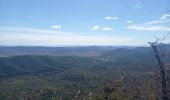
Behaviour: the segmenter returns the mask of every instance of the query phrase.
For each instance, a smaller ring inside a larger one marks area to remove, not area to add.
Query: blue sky
[[[15,45],[34,46],[47,46],[70,45],[133,45],[131,46],[140,45],[145,45],[149,41],[153,41],[155,35],[156,36],[161,37],[170,32],[170,13],[166,12],[166,10],[169,10],[170,0],[0,0],[0,45],[17,46]]]

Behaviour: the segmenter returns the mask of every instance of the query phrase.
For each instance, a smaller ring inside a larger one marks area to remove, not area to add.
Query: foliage
[[[16,56],[8,57],[0,57],[0,100],[159,100],[160,95],[159,91],[159,81],[155,80],[155,74],[158,67],[153,55],[149,48],[134,48],[126,49],[116,49],[106,52],[105,51],[99,56],[86,57],[84,56],[69,56],[33,55]],[[170,60],[167,56],[166,62],[170,61]],[[167,67],[167,72],[169,73],[168,69]]]

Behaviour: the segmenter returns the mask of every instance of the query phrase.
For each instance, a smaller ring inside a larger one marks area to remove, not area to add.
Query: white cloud
[[[55,30],[40,29],[30,28],[24,28],[10,27],[0,27],[0,34],[9,33],[25,34],[43,34],[41,35],[46,34],[59,34],[57,35],[61,34],[61,35],[65,34],[66,35],[71,34],[73,33],[66,32],[62,32]]]
[[[100,25],[97,25],[93,26],[94,27],[90,30],[94,31],[98,30],[100,27]]]
[[[130,29],[143,31],[165,31],[170,32],[170,27],[164,26],[148,26],[142,25],[132,24],[134,25],[130,25],[125,28]]]
[[[165,21],[147,21],[149,22],[145,22],[144,24],[149,24],[147,25],[152,24],[158,24],[165,23]]]
[[[119,17],[112,16],[108,16],[104,18],[107,20],[117,20],[118,18]]]
[[[168,24],[170,21],[168,20],[155,20],[153,21],[148,21],[141,24],[136,24],[134,23],[127,26],[126,29],[130,29],[144,31],[156,31],[154,32],[159,31],[166,32],[170,32],[170,26],[169,28]]]
[[[127,21],[126,22],[126,23],[130,23],[134,22],[129,20]]]
[[[0,44],[4,44],[27,45],[43,45],[47,46],[63,45],[121,45],[126,44],[126,45],[130,44],[134,42],[132,38],[124,37],[114,37],[98,36],[86,36],[76,35],[64,36],[60,36],[54,35],[56,36],[46,35],[27,35],[29,34],[21,35],[22,34],[16,36],[12,35],[5,35],[1,37],[2,39],[0,40],[1,42]]]
[[[109,31],[113,30],[113,29],[107,26],[102,29],[104,31]]]
[[[162,18],[159,19],[163,20],[169,18],[170,16],[169,14],[166,14],[160,17]]]
[[[58,25],[54,25],[52,26],[51,27],[51,28],[56,29],[60,29],[62,27]]]
[[[132,43],[136,43],[134,39],[129,37],[123,37],[99,36],[87,36],[75,34],[70,34],[63,32],[46,30],[42,29],[33,29],[23,28],[25,29],[19,28],[2,28],[1,26],[0,31],[0,36],[1,34],[0,41],[0,45],[22,45],[47,46],[67,45],[136,45]]]

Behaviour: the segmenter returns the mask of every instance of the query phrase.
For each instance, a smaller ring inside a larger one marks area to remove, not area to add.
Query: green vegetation
[[[87,57],[83,56],[63,56],[41,55],[28,55],[5,57],[0,57],[0,100],[159,100],[159,81],[155,77],[155,73],[158,67],[151,50],[148,48],[132,48],[128,49],[122,48],[117,49],[109,50],[106,53],[105,49],[100,55],[96,56]],[[166,58],[166,61],[169,62],[170,58]]]

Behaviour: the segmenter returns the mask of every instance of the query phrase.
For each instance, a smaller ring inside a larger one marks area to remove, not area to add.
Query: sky
[[[148,41],[154,41],[154,36],[158,37],[162,37],[169,33],[170,33],[170,0],[0,0],[0,45],[5,46],[56,46],[95,45],[111,45],[118,46],[127,45],[131,46],[146,45]]]

